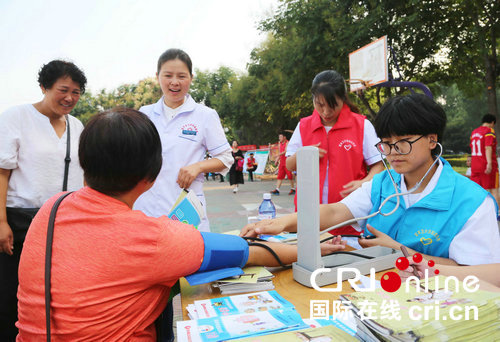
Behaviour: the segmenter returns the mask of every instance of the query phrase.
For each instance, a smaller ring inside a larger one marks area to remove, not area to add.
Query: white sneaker
[[[233,193],[237,193],[238,191],[238,187],[234,187],[236,188],[233,188]]]

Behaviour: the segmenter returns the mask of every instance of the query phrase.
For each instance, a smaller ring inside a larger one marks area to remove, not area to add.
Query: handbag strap
[[[54,204],[51,210],[48,223],[46,244],[45,263],[45,303],[46,323],[46,327],[47,341],[51,340],[50,318],[51,286],[51,267],[52,247],[54,228],[55,219],[58,208],[63,199],[73,192],[67,192],[58,198]]]
[[[69,118],[66,114],[67,132],[67,144],[65,160],[65,167],[63,185],[62,191],[67,191],[68,175],[69,169],[69,165],[71,161],[70,152],[71,148],[70,147],[70,127]]]

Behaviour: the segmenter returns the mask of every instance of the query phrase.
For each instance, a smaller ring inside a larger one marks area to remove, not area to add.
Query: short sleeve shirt
[[[7,189],[7,206],[21,208],[39,208],[49,198],[62,190],[64,174],[67,139],[67,129],[60,139],[51,124],[49,118],[37,111],[33,105],[27,104],[11,108],[0,114],[0,168],[12,170]],[[83,187],[83,171],[80,166],[78,156],[79,137],[83,129],[81,122],[69,114],[68,119],[70,127],[70,155],[71,159],[68,176],[68,190],[76,190]]]
[[[204,249],[201,234],[193,227],[164,217],[151,218],[139,211],[131,210],[125,203],[86,187],[65,197],[58,210],[53,244],[52,267],[52,318],[55,323],[52,328],[53,339],[68,341],[135,341],[154,340],[154,321],[165,308],[171,286],[181,277],[195,272],[201,265]],[[59,195],[52,198],[39,210],[27,234],[19,268],[19,320],[17,324],[20,331],[21,340],[36,341],[45,339],[44,278],[44,260],[47,225],[51,207]]]
[[[152,188],[140,196],[133,208],[143,211],[149,216],[157,217],[168,214],[182,190],[176,182],[180,168],[204,160],[207,151],[212,155],[217,155],[230,149],[218,115],[216,111],[201,104],[198,104],[188,95],[180,111],[168,121],[163,111],[163,97],[155,104],[143,107],[139,110],[147,115],[154,123],[159,133],[162,144],[162,152],[163,162],[161,170]],[[199,174],[190,187],[196,194],[206,209],[206,204],[203,192],[203,174]],[[203,231],[209,231],[208,221],[204,219],[198,228]]]

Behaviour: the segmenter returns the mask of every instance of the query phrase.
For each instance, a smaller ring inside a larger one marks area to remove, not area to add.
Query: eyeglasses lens
[[[395,143],[395,148],[398,153],[402,154],[406,154],[410,153],[411,149],[411,145],[408,141],[404,140],[401,140]]]

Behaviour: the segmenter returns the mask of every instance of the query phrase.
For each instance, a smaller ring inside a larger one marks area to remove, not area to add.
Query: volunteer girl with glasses
[[[377,211],[384,200],[397,192],[402,194],[399,205],[395,210],[399,196],[392,197],[380,211],[384,213],[395,212],[386,216],[379,214],[365,220],[360,219],[356,228],[368,235],[374,235],[373,239],[359,238],[359,244],[364,247],[379,245],[399,250],[403,244],[413,253],[418,252],[438,263],[471,265],[495,263],[500,262],[500,238],[497,223],[498,204],[487,191],[465,177],[455,172],[447,161],[439,157],[442,151],[441,141],[446,123],[446,115],[443,109],[431,99],[421,94],[411,94],[390,99],[383,105],[375,120],[375,130],[381,141],[376,144],[377,149],[389,162],[392,170],[378,174],[340,202],[320,206],[320,228],[323,230],[350,219],[366,216]],[[297,215],[293,214],[272,220],[266,220],[245,226],[241,232],[242,236],[254,236],[260,234],[276,234],[282,231],[295,231],[297,227]]]

